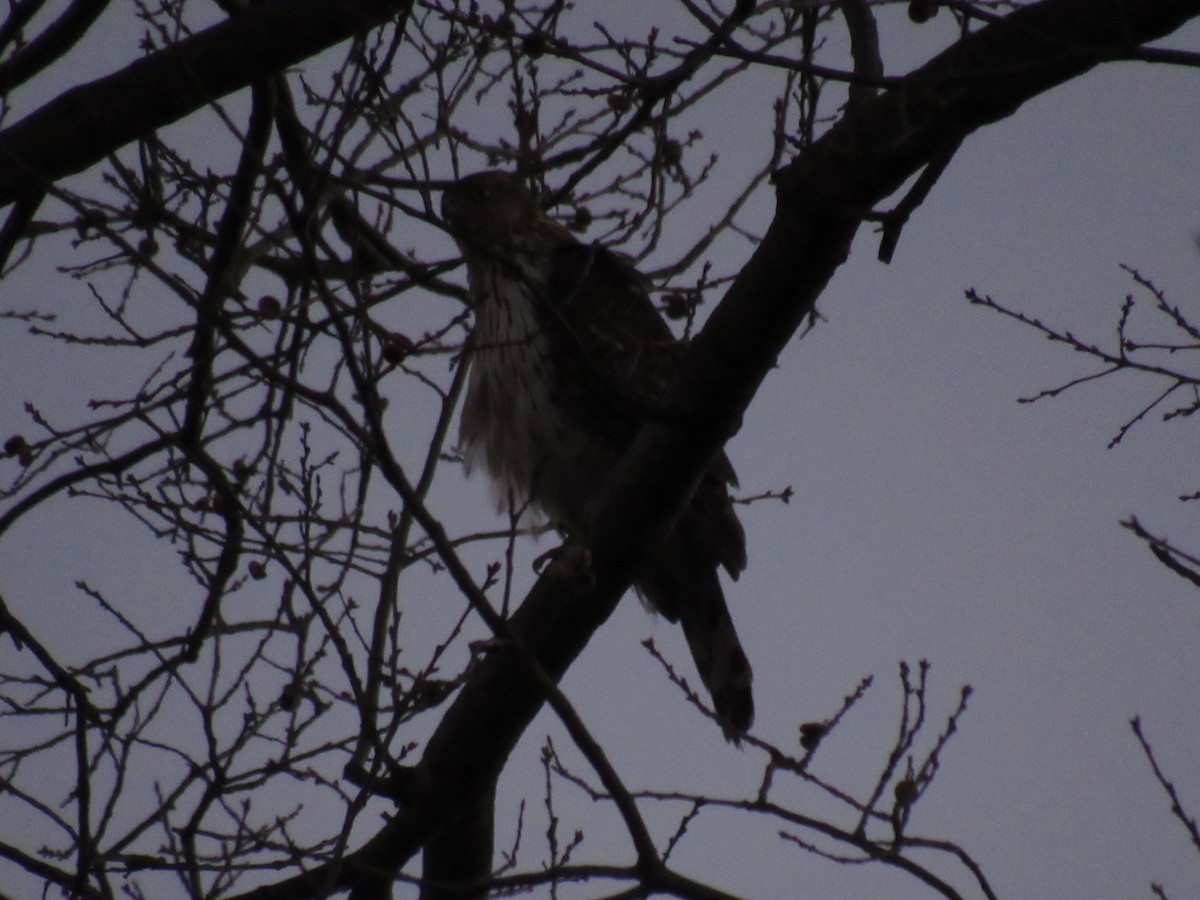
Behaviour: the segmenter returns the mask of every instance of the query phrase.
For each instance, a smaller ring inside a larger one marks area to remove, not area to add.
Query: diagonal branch
[[[77,43],[109,4],[111,0],[74,0],[64,12],[37,36],[0,64],[0,96],[9,96],[14,89],[51,65]],[[15,35],[24,23],[19,12],[14,12],[0,29],[0,48],[4,47]],[[27,8],[36,9],[35,4],[24,4]]]
[[[1143,752],[1151,766],[1156,780],[1171,802],[1171,812],[1184,826],[1194,847],[1200,850],[1200,829],[1195,818],[1188,815],[1182,804],[1175,786],[1163,771],[1154,753],[1152,746],[1144,734],[1140,718],[1136,716],[1130,720],[1130,725],[1141,746]]]
[[[269,0],[250,5],[236,16],[149,55],[108,76],[67,91],[0,133],[0,205],[42,193],[60,178],[82,171],[136,138],[170,124],[212,102],[312,56],[352,36],[361,35],[395,17],[407,15],[413,0]]]

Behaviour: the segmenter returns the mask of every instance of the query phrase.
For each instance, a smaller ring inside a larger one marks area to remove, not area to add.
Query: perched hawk
[[[536,199],[514,175],[486,171],[464,178],[444,191],[442,213],[464,255],[475,320],[470,374],[462,415],[460,441],[469,470],[482,463],[502,496],[518,509],[528,506],[568,532],[584,519],[590,500],[630,445],[643,423],[656,415],[679,364],[682,349],[650,301],[645,281],[628,263],[600,245],[585,245],[543,212]],[[636,589],[648,605],[682,627],[698,671],[728,737],[735,741],[752,723],[751,671],[725,603],[716,569],[721,565],[735,579],[746,564],[744,533],[729,501],[728,486],[737,482],[726,455],[717,456],[669,535],[649,557],[635,582]]]

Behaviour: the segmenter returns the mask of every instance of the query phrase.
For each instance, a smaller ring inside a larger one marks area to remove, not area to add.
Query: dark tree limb
[[[423,873],[420,900],[482,900],[488,896],[488,877],[492,870],[494,826],[494,789],[485,793],[478,801],[450,823],[444,833],[429,841],[423,851]]]
[[[854,74],[860,79],[849,83],[848,89],[847,110],[851,113],[876,94],[876,88],[873,82],[878,82],[884,77],[884,68],[880,50],[878,31],[874,16],[865,0],[839,0],[850,36],[851,53],[854,60]]]
[[[9,257],[24,235],[45,196],[44,192],[34,192],[18,199],[12,206],[0,231],[0,274],[7,266]]]
[[[250,6],[236,16],[149,55],[108,76],[67,91],[0,133],[0,205],[44,192],[59,179],[84,170],[135,139],[171,123],[231,93],[273,75],[352,36],[361,35],[395,17],[407,14],[413,0],[267,0]]]
[[[77,43],[109,4],[111,0],[74,0],[64,12],[36,37],[0,65],[0,96],[7,96],[15,88],[52,64]],[[19,11],[0,28],[0,48],[6,47],[12,37],[14,31],[22,25]],[[32,9],[40,3],[23,5]]]
[[[657,419],[643,430],[600,498],[588,530],[570,541],[590,551],[595,582],[586,592],[560,582],[550,567],[509,622],[515,645],[489,654],[448,710],[413,773],[414,794],[372,839],[341,861],[245,895],[258,898],[311,896],[332,884],[363,897],[385,896],[393,874],[454,816],[479,804],[544,699],[526,664],[531,657],[551,679],[559,679],[629,587],[641,557],[668,528],[712,457],[740,427],[742,413],[836,270],[847,258],[853,236],[870,211],[943,152],[981,127],[1007,117],[1028,100],[1137,45],[1164,36],[1200,13],[1200,1],[1042,0],[968,36],[845,118],[777,176],[778,209],[766,235],[694,342],[670,401],[678,415]]]
[[[877,256],[878,260],[887,264],[891,262],[903,228],[912,214],[925,200],[956,154],[961,142],[956,142],[932,157],[909,190],[896,206],[879,217],[882,223],[882,236]]]

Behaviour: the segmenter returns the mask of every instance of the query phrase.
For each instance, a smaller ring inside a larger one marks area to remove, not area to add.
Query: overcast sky
[[[1106,444],[1162,387],[1133,377],[1111,377],[1030,406],[1016,400],[1093,370],[1094,363],[964,299],[968,287],[1113,349],[1120,304],[1129,292],[1139,299],[1134,332],[1162,335],[1148,298],[1118,266],[1125,262],[1150,278],[1199,323],[1198,73],[1123,63],[1107,66],[1028,105],[1010,119],[971,137],[906,230],[890,267],[875,261],[878,239],[866,229],[818,306],[826,321],[782,356],[729,449],[746,495],[792,486],[791,504],[760,503],[741,510],[749,535],[750,568],[726,593],[756,675],[757,732],[792,747],[797,723],[830,716],[862,676],[875,674],[875,688],[817,755],[817,774],[862,792],[877,773],[897,726],[899,659],[931,661],[931,716],[940,721],[953,709],[963,683],[976,690],[935,783],[913,814],[911,832],[952,839],[974,854],[1001,897],[1148,897],[1155,880],[1175,899],[1200,896],[1200,857],[1171,813],[1127,724],[1137,714],[1191,813],[1200,814],[1200,592],[1161,566],[1118,522],[1131,514],[1184,547],[1200,549],[1194,509],[1176,497],[1200,489],[1193,420],[1144,421],[1111,451]],[[630,596],[563,682],[631,787],[751,791],[761,762],[754,751],[736,751],[680,703],[639,644],[648,634],[681,665],[688,659],[677,629],[649,617]],[[748,897],[929,897],[912,879],[877,866],[835,866],[778,841],[773,831],[733,818],[699,827],[675,857],[682,870]],[[0,588],[10,606],[60,619],[81,600],[70,584],[83,575],[153,598],[164,572],[138,569],[137,538],[115,543],[112,530],[81,539],[64,507],[33,517],[0,543]],[[12,322],[0,334],[0,434],[24,430],[23,401],[66,402],[88,371],[49,370]],[[729,158],[761,159],[766,122],[732,91],[704,146]],[[554,726],[544,714],[530,730],[503,785],[497,815],[503,833],[523,795],[536,805],[541,782],[535,747]],[[885,33],[885,49],[910,42],[902,71],[953,32],[949,22]],[[0,295],[3,310],[47,305],[42,282],[21,273]],[[496,526],[475,479],[450,490],[483,528]],[[602,859],[610,836],[599,826],[580,850],[580,859]],[[564,830],[592,826],[586,803],[564,812]],[[1200,30],[1192,28],[1167,41],[1170,46],[1200,50]],[[819,798],[800,793],[799,808],[821,811]],[[749,251],[731,242],[725,269]],[[84,559],[62,558],[63,547],[83,545]],[[14,827],[0,805],[0,841]],[[522,546],[526,564],[548,544]],[[764,192],[757,215],[770,215],[770,195]],[[3,640],[0,665],[16,652]]]

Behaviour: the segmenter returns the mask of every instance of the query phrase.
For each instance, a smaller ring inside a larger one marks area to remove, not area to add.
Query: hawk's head
[[[503,171],[484,171],[463,178],[444,190],[442,202],[442,215],[446,222],[455,231],[455,236],[492,245],[503,244],[528,225],[529,221],[541,218],[542,213],[535,199],[516,176]]]
[[[458,243],[466,249],[505,255],[545,231],[557,232],[561,229],[544,214],[536,198],[515,175],[500,171],[484,171],[463,178],[445,189],[442,201],[442,215]]]

